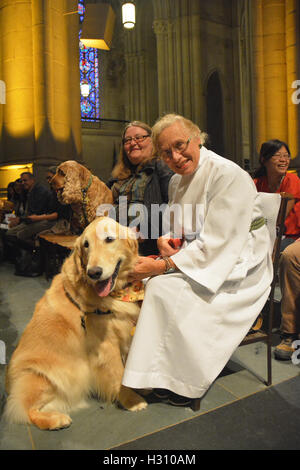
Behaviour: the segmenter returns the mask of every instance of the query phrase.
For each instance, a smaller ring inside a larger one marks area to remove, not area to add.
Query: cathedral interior
[[[152,126],[164,113],[175,112],[193,120],[209,137],[207,147],[251,172],[257,168],[261,143],[269,139],[279,139],[288,143],[292,158],[289,171],[300,173],[300,0],[134,0],[135,20],[133,28],[125,28],[122,22],[122,0],[0,0],[0,198],[5,196],[8,183],[16,179],[23,170],[32,170],[38,180],[44,181],[47,167],[76,159],[106,183],[118,158],[124,125],[133,120],[140,120]],[[120,449],[254,449],[299,448],[299,379],[299,366],[274,363],[274,387],[265,387],[255,375],[265,375],[264,348],[251,345],[242,350],[206,396],[198,413],[185,409],[169,409],[163,404],[155,403],[141,414],[133,414],[94,401],[88,410],[81,410],[71,428],[55,433],[39,431],[28,426],[0,427],[0,449]],[[49,283],[46,279],[16,279],[0,265],[2,288],[2,312],[11,345],[28,319],[33,298],[37,301]],[[84,41],[85,37],[92,38],[93,10],[99,26],[96,30],[96,43]],[[21,302],[13,295],[5,297],[12,287],[25,292]],[[12,311],[16,328],[12,329],[5,311]],[[280,432],[284,427],[290,438],[283,438]],[[250,373],[242,364],[250,360]],[[5,369],[1,364],[1,379]],[[259,355],[262,363],[256,366]]]
[[[38,178],[43,178],[45,168],[72,158],[88,166],[97,176],[106,182],[118,156],[122,130],[126,121],[141,120],[152,126],[157,118],[168,112],[176,112],[192,120],[209,135],[209,145],[211,149],[249,170],[257,168],[260,145],[265,140],[277,138],[288,143],[292,154],[291,171],[299,169],[300,92],[299,25],[300,19],[299,0],[179,0],[136,0],[135,26],[128,30],[122,25],[121,0],[92,1],[62,0],[26,1],[0,0],[0,78],[2,100],[0,106],[0,188],[6,187],[14,165],[28,166],[33,169]],[[88,22],[88,8],[90,4],[106,5],[111,10],[98,13],[103,19],[98,38],[109,30],[109,40],[102,49],[80,48],[79,39],[83,25]],[[81,94],[80,84],[89,80],[92,88],[86,100]],[[75,14],[86,5],[87,13]],[[90,61],[90,50],[95,53]]]

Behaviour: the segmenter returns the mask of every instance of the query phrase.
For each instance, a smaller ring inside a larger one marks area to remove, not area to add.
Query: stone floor
[[[4,391],[5,365],[0,365],[0,450],[112,450],[145,437],[156,434],[194,420],[203,419],[208,414],[268,389],[262,381],[266,376],[266,348],[263,343],[239,347],[222,373],[201,401],[201,408],[197,413],[188,408],[177,408],[158,402],[151,402],[147,409],[138,413],[132,413],[95,400],[90,400],[90,406],[72,415],[73,423],[69,428],[58,431],[42,431],[31,425],[9,425],[1,418],[5,400]],[[34,279],[14,276],[12,265],[3,262],[0,266],[0,339],[6,346],[5,360],[8,361],[25,326],[31,317],[35,303],[43,294],[50,283],[42,276]],[[280,384],[299,375],[299,367],[289,362],[280,362],[273,359],[273,385]],[[161,449],[165,449],[167,444],[162,441],[159,445]],[[275,335],[274,341],[278,340]]]

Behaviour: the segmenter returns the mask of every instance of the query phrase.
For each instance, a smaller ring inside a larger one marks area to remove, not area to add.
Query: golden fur
[[[71,205],[75,219],[74,223],[76,228],[83,230],[87,225],[95,219],[97,207],[101,204],[113,204],[113,199],[111,191],[98,177],[94,175],[84,166],[73,160],[69,160],[62,163],[57,167],[57,171],[51,181],[51,183],[57,192],[58,198],[61,203]],[[92,175],[92,182],[87,191],[86,196],[86,203],[84,203],[82,191],[88,186]]]
[[[82,405],[91,393],[108,401],[118,401],[123,407],[132,411],[143,409],[148,405],[141,396],[121,384],[124,368],[124,364],[131,342],[133,326],[137,320],[140,308],[138,302],[124,302],[115,298],[109,294],[103,297],[99,297],[99,284],[101,280],[110,279],[118,263],[120,267],[118,274],[110,288],[110,292],[123,288],[127,283],[127,278],[138,256],[137,242],[128,236],[128,230],[107,217],[100,217],[90,224],[76,242],[73,253],[65,260],[61,273],[54,278],[50,287],[36,306],[32,319],[26,328],[10,361],[6,377],[8,398],[5,412],[9,421],[14,422],[32,423],[41,429],[57,429],[69,426],[72,420],[67,412]],[[104,311],[111,310],[111,314],[101,314],[91,313],[97,309]],[[78,305],[80,309],[67,296],[66,291]]]

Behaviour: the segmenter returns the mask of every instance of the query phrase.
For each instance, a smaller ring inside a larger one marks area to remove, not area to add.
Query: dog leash
[[[103,311],[99,309],[97,309],[92,312],[87,312],[83,311],[79,304],[77,303],[66,289],[63,285],[65,293],[67,297],[84,315],[93,314],[102,315],[111,314],[114,313],[110,310],[106,311]],[[81,317],[81,322],[84,329],[85,329],[85,321],[84,317]]]

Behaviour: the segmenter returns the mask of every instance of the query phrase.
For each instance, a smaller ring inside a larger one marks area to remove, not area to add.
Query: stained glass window
[[[85,84],[89,87],[87,96],[81,95],[81,121],[97,121],[100,117],[99,83],[98,54],[97,49],[93,48],[88,48],[83,45],[80,39],[81,37],[81,26],[84,20],[85,10],[84,0],[79,0],[78,5],[79,20],[80,24],[79,39],[79,50],[80,55],[79,59],[80,75],[80,85]]]

